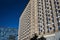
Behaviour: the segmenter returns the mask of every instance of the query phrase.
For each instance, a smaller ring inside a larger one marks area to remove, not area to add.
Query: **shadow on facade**
[[[38,40],[46,40],[46,37],[45,39],[42,35],[42,37],[37,39]]]
[[[29,39],[32,40],[46,40],[46,38],[42,36],[43,37],[38,38],[37,34],[34,34],[33,38]]]

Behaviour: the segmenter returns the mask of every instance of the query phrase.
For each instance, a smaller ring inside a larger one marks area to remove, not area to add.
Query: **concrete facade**
[[[19,20],[19,29],[18,36],[19,34],[18,39],[21,40],[28,40],[32,37],[33,37],[36,32],[38,36],[39,35],[49,35],[54,34],[54,33],[59,31],[60,29],[60,0],[29,0],[29,2],[26,7],[21,16]],[[50,36],[50,38],[51,38],[51,37]],[[48,38],[47,37],[47,39],[48,39]],[[52,39],[53,39],[53,38],[52,37]]]

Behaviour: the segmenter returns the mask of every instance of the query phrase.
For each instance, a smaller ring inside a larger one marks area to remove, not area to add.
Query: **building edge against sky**
[[[32,35],[36,33],[39,35],[47,35],[54,34],[54,33],[59,31],[60,29],[60,0],[30,0],[22,14],[19,20],[19,30],[18,35],[19,35],[18,39],[21,40],[28,40],[35,35]]]

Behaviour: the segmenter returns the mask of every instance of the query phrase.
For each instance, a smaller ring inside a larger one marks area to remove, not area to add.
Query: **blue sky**
[[[28,2],[28,0],[0,0],[0,26],[4,27],[2,26],[11,27],[18,27],[19,23],[19,18],[21,14]]]

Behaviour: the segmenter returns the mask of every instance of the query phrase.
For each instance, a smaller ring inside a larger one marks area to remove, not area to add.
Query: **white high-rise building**
[[[54,34],[54,33],[59,31],[60,29],[60,0],[29,0],[29,2],[26,7],[21,16],[19,22],[20,20],[19,25],[19,33],[18,31],[19,38],[17,39],[22,40],[30,40],[30,38],[34,36],[33,34],[37,33],[37,35],[49,35]]]

